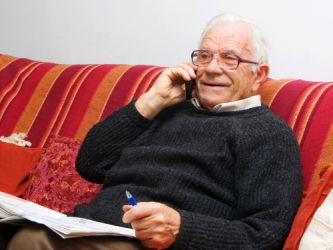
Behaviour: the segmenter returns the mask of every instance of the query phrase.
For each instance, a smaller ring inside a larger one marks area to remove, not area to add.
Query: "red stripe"
[[[333,121],[333,85],[332,87],[327,88],[316,105],[310,117],[305,130],[301,144],[302,159],[303,165],[304,181],[304,185],[305,191],[308,186],[316,164],[320,156],[321,150],[325,145],[324,144],[327,134]]]
[[[32,123],[32,128],[29,132],[29,136],[33,145],[39,145],[40,141],[44,137],[47,130],[50,125],[50,122],[55,114],[55,112],[58,108],[60,101],[63,97],[64,92],[67,88],[68,83],[70,82],[72,78],[75,74],[82,66],[78,65],[70,66],[63,71],[56,80],[49,92],[46,99],[43,104],[33,124]]]
[[[74,137],[80,125],[91,100],[95,93],[98,88],[97,86],[103,79],[108,72],[118,65],[104,64],[106,65],[101,65],[94,69],[84,81],[78,91],[72,106],[70,110],[67,115],[68,119],[66,118],[61,129],[58,133],[65,136]],[[75,119],[71,119],[71,117],[75,117]]]
[[[6,86],[7,85],[16,77],[18,72],[27,65],[33,61],[26,59],[18,59],[9,64],[9,65],[0,71],[0,93],[2,93],[2,92]]]
[[[52,131],[51,134],[56,132],[53,130],[60,130],[58,127],[64,125],[59,123],[64,121],[67,117],[69,111],[71,107],[67,107],[73,104],[70,102],[74,102],[73,97],[74,99],[78,89],[79,88],[80,88],[79,84],[81,84],[86,76],[87,76],[88,72],[91,71],[94,66],[95,65],[82,65],[81,69],[82,71],[77,77],[75,81],[73,83],[63,104],[61,109],[59,118],[57,119]],[[85,67],[84,71],[82,69]]]
[[[98,65],[89,65],[77,64],[71,66],[77,66],[78,69],[73,76],[70,81],[66,82],[66,90],[65,90],[61,101],[58,105],[57,111],[53,118],[49,122],[50,126],[48,128],[48,132],[44,136],[41,141],[41,145],[47,144],[51,134],[58,134],[60,129],[59,127],[67,116],[70,106],[74,100],[77,89],[79,89],[84,78],[88,73],[90,69],[95,67]],[[72,120],[76,119],[76,116],[74,119],[72,116]]]
[[[153,80],[156,79],[156,76],[155,76],[158,71],[160,71],[160,70],[159,66],[158,68],[152,68],[144,77],[137,88],[135,93],[133,99],[137,99],[139,97],[146,91]]]
[[[307,119],[306,114],[309,110],[311,111],[312,107],[318,96],[318,92],[320,92],[325,85],[323,85],[317,84],[317,85],[307,97],[302,106],[296,119],[294,127],[294,131],[297,137],[300,136],[300,135],[302,128],[301,126],[306,122],[305,119]],[[309,123],[305,124],[308,125],[308,124]],[[315,108],[314,106],[313,109]],[[301,140],[300,143],[301,145]]]
[[[293,109],[294,105],[296,105],[298,97],[299,97],[306,88],[312,84],[316,83],[315,82],[311,82],[300,80],[296,80],[291,82],[290,82],[281,88],[280,90],[275,97],[270,107],[272,111],[276,114],[281,118],[287,122],[289,121],[289,118]]]
[[[105,118],[115,110],[120,108],[128,103],[128,97],[133,91],[137,87],[134,83],[138,84],[137,80],[141,75],[144,71],[151,67],[152,66],[140,65],[136,65],[126,71],[120,78],[113,90],[110,96],[103,113],[101,117],[101,120],[105,119]]]
[[[137,99],[138,97],[142,95],[142,94],[145,90],[147,86],[147,85],[151,79],[152,75],[154,74],[154,70],[150,70],[142,79],[139,83],[139,85],[137,87],[133,96],[133,99]]]
[[[9,82],[8,83],[0,93],[1,102],[0,103],[0,110],[2,110],[0,113],[0,117],[1,119],[1,114],[3,111],[11,101],[11,100],[19,90],[22,86],[24,79],[29,76],[34,69],[38,66],[36,62],[32,62],[34,63],[29,64],[25,67],[16,73],[15,77]]]
[[[28,103],[35,90],[43,76],[56,64],[41,64],[27,77],[23,83],[22,87],[15,98],[11,102],[0,121],[0,135],[8,135],[12,133],[21,115],[24,110],[24,108]],[[2,109],[0,106],[0,110]]]

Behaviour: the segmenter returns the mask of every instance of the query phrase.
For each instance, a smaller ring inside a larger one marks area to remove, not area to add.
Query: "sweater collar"
[[[261,106],[261,100],[260,95],[256,95],[243,99],[231,102],[217,104],[217,105],[213,107],[212,112],[226,112],[239,111],[249,109],[255,107]],[[205,110],[201,105],[198,99],[196,98],[192,98],[191,101],[194,106],[199,110]]]

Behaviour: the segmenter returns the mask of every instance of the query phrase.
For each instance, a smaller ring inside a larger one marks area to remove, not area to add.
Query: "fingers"
[[[197,70],[197,66],[194,65],[190,62],[186,62],[178,64],[174,67],[181,68],[186,71],[187,71],[191,78],[191,79],[195,79],[196,77],[195,71]]]
[[[186,70],[184,68],[178,67],[172,67],[174,68],[169,68],[164,71],[165,74],[170,78],[173,83],[179,84],[184,82],[185,81],[189,81],[193,78],[191,78],[191,74]],[[192,75],[193,76],[194,72]]]
[[[196,78],[196,74],[195,71],[197,68],[198,67],[188,62],[184,62],[186,63],[181,63],[174,66],[176,67],[167,68],[165,71],[165,72],[171,80],[175,81],[176,80],[181,80],[178,82],[177,83],[185,81],[189,81]]]
[[[129,211],[132,207],[132,205],[124,205],[122,208],[123,211],[125,212]]]
[[[124,208],[128,210],[123,212],[125,212],[125,213],[123,217],[123,222],[126,223],[131,223],[132,221],[136,221],[145,217],[151,216],[153,207],[148,204],[148,202],[141,202],[136,206],[131,206],[127,205],[123,206],[123,211],[124,209]]]
[[[131,222],[132,228],[136,230],[137,231],[144,231],[150,228],[154,228],[155,229],[160,228],[164,228],[169,222],[167,217],[162,213],[152,213],[150,216],[146,217],[142,217],[141,219],[137,220]]]

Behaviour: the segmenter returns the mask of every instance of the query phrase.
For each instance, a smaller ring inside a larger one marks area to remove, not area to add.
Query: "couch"
[[[19,194],[23,197],[33,199],[27,196],[27,188],[33,184],[39,186],[51,181],[47,176],[53,174],[48,172],[48,166],[54,159],[45,156],[45,152],[57,137],[58,143],[55,152],[66,146],[73,154],[65,154],[65,158],[59,160],[63,166],[73,165],[78,148],[89,129],[97,122],[104,119],[111,113],[136,98],[149,89],[162,71],[164,67],[148,65],[100,64],[59,64],[42,62],[0,54],[0,136],[9,136],[14,133],[27,133],[27,140],[32,143],[32,148],[43,149],[40,157],[48,159],[42,164],[44,168],[42,175],[36,175],[35,165],[30,168],[24,179],[24,190]],[[333,82],[317,82],[295,79],[269,79],[259,88],[263,103],[267,104],[275,113],[288,123],[293,130],[300,146],[303,170],[305,192],[318,183],[323,173],[333,161]],[[84,185],[85,192],[90,192],[85,202],[89,200],[100,187],[93,184],[79,182],[75,180],[72,184],[66,183],[67,189],[65,196],[72,192],[77,192],[80,187],[73,184],[78,183]],[[45,195],[54,185],[50,185],[44,189],[39,190],[39,195]],[[44,198],[33,200],[41,203],[51,197],[43,196]],[[75,202],[82,202],[81,196],[77,196]],[[56,187],[64,185],[61,178]],[[69,186],[77,189],[68,191]],[[58,203],[58,210],[63,211],[61,207]],[[61,193],[56,196],[61,199]],[[72,159],[66,160],[67,155]],[[39,181],[40,176],[45,179]]]

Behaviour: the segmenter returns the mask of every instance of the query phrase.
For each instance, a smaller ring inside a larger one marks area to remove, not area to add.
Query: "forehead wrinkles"
[[[222,52],[226,52],[230,51],[239,54],[243,54],[244,52],[251,53],[252,50],[251,45],[252,47],[251,38],[252,38],[251,34],[250,29],[242,27],[232,27],[233,25],[229,25],[230,27],[216,26],[212,27],[206,34],[202,39],[201,48],[216,51]]]

